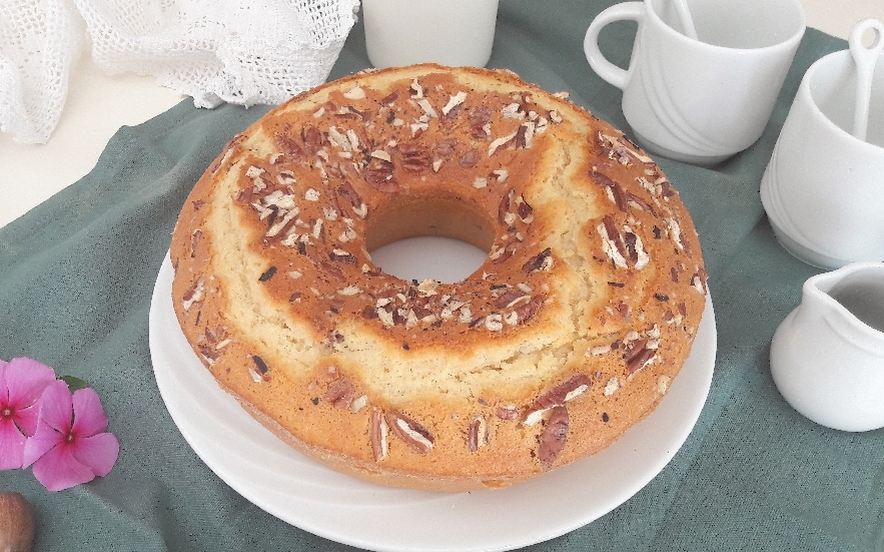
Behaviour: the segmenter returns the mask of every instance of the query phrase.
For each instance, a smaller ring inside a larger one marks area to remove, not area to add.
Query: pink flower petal
[[[8,365],[7,361],[0,360],[0,402],[6,400],[7,396],[7,389],[5,381],[5,372]]]
[[[0,417],[0,470],[18,469],[22,467],[23,451],[25,444],[25,438],[19,431],[13,422],[11,418],[4,418]]]
[[[9,405],[18,408],[23,408],[34,404],[39,398],[46,386],[55,381],[55,374],[53,369],[34,360],[24,357],[13,358],[7,365],[5,372],[6,388],[8,389]]]
[[[37,425],[39,413],[39,405],[35,405],[29,407],[16,410],[13,419],[16,424],[25,436],[31,436],[35,433]]]
[[[72,395],[66,383],[61,380],[57,380],[47,386],[40,400],[40,422],[48,425],[52,428],[64,434],[70,433],[72,425],[73,410],[72,399]]]
[[[26,442],[23,449],[22,466],[26,468],[33,464],[50,450],[64,443],[65,435],[57,431],[41,420],[38,424],[36,431]]]
[[[60,491],[92,480],[96,476],[89,468],[76,460],[67,446],[58,446],[49,451],[34,463],[33,472],[36,478],[50,491]]]
[[[87,437],[101,433],[107,428],[108,421],[105,415],[97,393],[91,388],[84,388],[74,392],[72,400],[74,414],[74,418],[72,432],[79,438]]]
[[[106,476],[112,469],[118,457],[119,451],[119,443],[116,437],[110,433],[101,433],[90,437],[76,439],[68,447],[74,459],[90,468],[98,476]]]

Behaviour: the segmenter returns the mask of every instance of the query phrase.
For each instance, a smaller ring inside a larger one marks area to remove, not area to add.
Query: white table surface
[[[154,78],[131,74],[111,76],[105,75],[85,53],[73,72],[66,104],[60,121],[48,143],[41,145],[23,145],[15,143],[9,133],[0,133],[0,228],[19,217],[63,188],[75,182],[92,169],[111,136],[122,126],[139,124],[163,112],[184,99],[178,92],[156,85]],[[853,25],[861,19],[872,17],[884,21],[884,0],[802,0],[807,12],[808,26],[845,39]]]

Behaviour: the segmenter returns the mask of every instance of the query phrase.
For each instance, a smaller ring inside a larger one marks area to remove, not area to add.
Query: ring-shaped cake
[[[273,110],[231,141],[193,188],[174,230],[170,254],[174,268],[173,303],[183,332],[206,368],[253,416],[295,448],[337,470],[383,484],[421,489],[454,491],[509,486],[604,449],[656,407],[687,357],[703,313],[707,289],[699,241],[687,210],[661,169],[622,133],[558,94],[551,94],[506,71],[421,65],[359,73],[303,93]],[[481,267],[461,282],[405,281],[374,266],[370,251],[397,240],[426,234],[464,240],[489,252]]]

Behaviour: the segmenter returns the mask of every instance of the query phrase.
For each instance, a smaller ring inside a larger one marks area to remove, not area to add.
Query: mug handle
[[[614,5],[604,10],[592,21],[587,30],[584,41],[584,53],[592,69],[604,80],[617,88],[624,89],[628,81],[628,71],[611,63],[602,53],[598,44],[599,34],[602,28],[614,22],[624,20],[633,20],[640,23],[645,11],[644,2],[631,1]]]

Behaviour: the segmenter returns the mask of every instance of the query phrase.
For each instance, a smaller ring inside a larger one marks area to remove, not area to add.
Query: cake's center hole
[[[374,213],[366,232],[366,243],[374,264],[387,273],[403,279],[421,281],[429,279],[445,283],[455,283],[463,280],[476,271],[484,262],[491,248],[494,236],[492,224],[480,211],[478,207],[455,198],[418,198],[410,197],[396,202]]]

